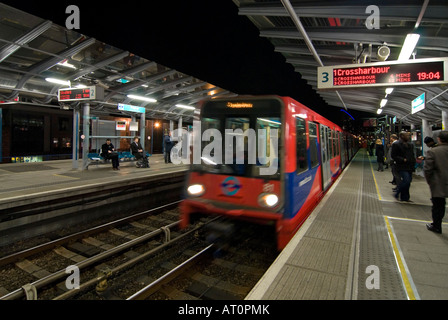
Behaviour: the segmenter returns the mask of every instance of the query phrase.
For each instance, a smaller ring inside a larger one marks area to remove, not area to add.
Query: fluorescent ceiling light
[[[176,104],[175,106],[181,108],[192,110],[193,110],[197,109],[194,107],[180,104]]]
[[[377,112],[377,114],[381,114],[383,110],[384,109],[378,109]]]
[[[408,34],[406,37],[405,41],[402,48],[399,56],[398,61],[405,61],[409,59],[415,48],[420,37],[420,35],[418,34]]]
[[[395,88],[387,88],[385,91],[386,94],[388,95],[392,93],[394,89]]]
[[[63,80],[52,78],[46,78],[45,80],[48,82],[57,84],[70,86],[70,81]]]
[[[138,100],[150,102],[154,102],[154,103],[158,101],[156,100],[148,97],[132,95],[127,95],[127,97],[135,100]]]
[[[383,107],[387,104],[388,100],[386,99],[382,99],[380,103],[380,107],[382,108]]]
[[[60,62],[56,65],[58,65],[69,68],[77,70],[75,69],[77,69],[74,65],[67,62],[67,60],[65,60]]]

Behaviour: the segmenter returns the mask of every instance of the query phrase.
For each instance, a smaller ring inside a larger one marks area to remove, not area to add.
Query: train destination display
[[[337,89],[367,87],[381,87],[379,86],[389,87],[405,85],[410,85],[439,84],[448,83],[448,59],[444,58],[440,59],[416,59],[403,62],[394,61],[390,62],[371,63],[322,67],[318,67],[318,89]]]
[[[78,88],[66,88],[58,90],[58,101],[74,101],[93,100],[97,99],[100,100],[102,95],[104,95],[104,89],[100,88],[96,86],[88,86],[90,87]]]

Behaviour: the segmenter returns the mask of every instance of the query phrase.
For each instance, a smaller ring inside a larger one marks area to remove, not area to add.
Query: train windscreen
[[[210,173],[262,178],[267,179],[280,179],[281,134],[282,127],[280,102],[276,101],[256,101],[236,103],[209,103],[203,109],[201,121],[201,164],[193,164],[193,170]]]

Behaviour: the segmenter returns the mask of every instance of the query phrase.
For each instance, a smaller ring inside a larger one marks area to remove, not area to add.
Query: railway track
[[[275,244],[263,228],[251,225],[242,229],[243,234],[239,234],[236,238],[221,244],[224,248],[213,245],[209,245],[199,249],[179,264],[165,263],[165,269],[169,269],[161,276],[143,288],[128,297],[127,300],[208,300],[243,300],[276,258],[277,254]]]
[[[96,227],[19,252],[0,259],[0,300],[25,299],[79,299],[83,300],[148,299],[243,299],[276,257],[275,241],[266,241],[266,236],[253,226],[238,230],[238,236],[232,236],[232,240],[218,241],[218,245],[209,245],[204,227],[220,218],[204,219],[185,230],[178,231],[178,213],[176,207],[178,202],[166,205]]]
[[[67,277],[67,266],[74,266],[81,270],[85,268],[95,269],[91,266],[97,265],[97,270],[102,270],[108,267],[98,265],[108,259],[108,263],[118,264],[112,260],[124,260],[120,254],[125,255],[127,260],[134,258],[142,252],[147,252],[179,235],[176,230],[179,223],[177,208],[178,201],[154,209],[145,211],[127,218],[121,219],[65,237],[4,257],[0,259],[0,299],[19,299],[23,297],[30,299],[35,299],[37,290],[45,288],[58,281]],[[46,293],[39,294],[39,298],[50,299],[51,295]],[[89,273],[82,273],[81,281],[85,281]],[[92,271],[96,278],[97,271]],[[59,285],[59,289],[64,286]]]

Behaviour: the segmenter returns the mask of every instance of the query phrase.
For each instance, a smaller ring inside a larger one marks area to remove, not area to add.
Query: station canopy
[[[197,107],[199,101],[224,96],[235,96],[235,94],[213,85],[128,52],[53,23],[0,3],[0,101],[14,101],[18,96],[20,103],[62,108],[73,107],[82,102],[58,102],[58,89],[72,87],[95,86],[104,88],[104,99],[91,101],[91,112],[98,115],[105,114],[118,114],[133,115],[129,112],[118,110],[118,103],[146,108],[146,117],[175,120],[181,117],[186,121],[191,120],[195,112],[193,107]],[[137,100],[134,96],[154,99],[158,102]],[[55,78],[68,84],[54,83]]]
[[[293,21],[294,17],[285,8],[289,2],[303,27],[306,35],[310,40],[324,66],[328,66],[381,61],[377,50],[382,46],[388,47],[390,51],[387,61],[397,60],[408,33],[417,33],[421,35],[416,47],[416,59],[448,57],[448,5],[446,1],[429,0],[383,1],[361,1],[357,0],[341,1],[329,0],[325,1],[305,0],[278,1],[254,0],[233,0],[239,9],[239,15],[247,16],[260,30],[260,36],[269,39],[274,46],[276,51],[282,53],[286,59],[329,105],[338,107],[376,113],[386,95],[385,88],[371,87],[373,88],[345,89],[336,91],[325,91],[317,89],[317,69],[319,64],[307,45],[303,34]],[[448,111],[448,86],[444,84],[407,87],[403,86],[397,87],[387,97],[387,103],[382,109],[382,115],[396,116],[407,124],[421,124],[422,118],[432,122],[441,122],[441,110]],[[411,101],[423,93],[426,93],[427,104],[426,109],[411,115]],[[372,4],[379,8],[379,29],[366,27],[366,20],[375,12],[367,8]]]

